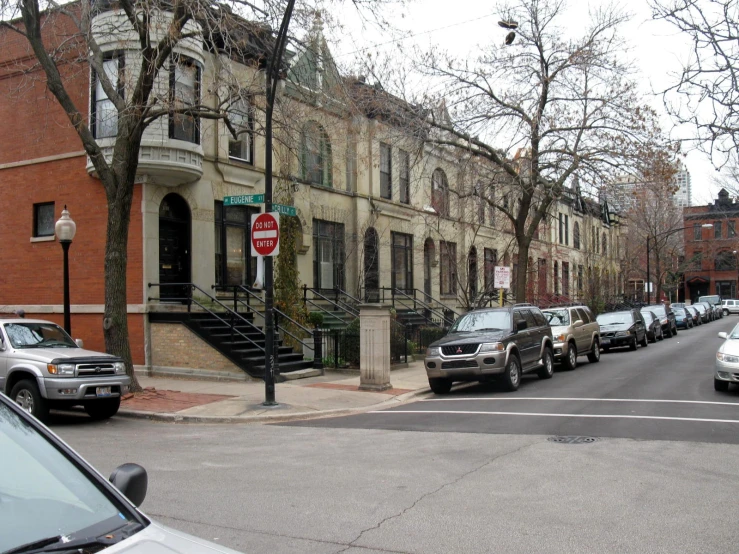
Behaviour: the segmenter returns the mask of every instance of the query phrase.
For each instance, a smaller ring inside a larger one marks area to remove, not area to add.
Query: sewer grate
[[[582,436],[558,436],[554,437],[550,437],[548,440],[551,442],[567,444],[587,444],[597,442],[598,438],[594,437]]]

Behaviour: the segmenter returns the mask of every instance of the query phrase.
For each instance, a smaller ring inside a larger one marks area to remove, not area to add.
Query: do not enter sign
[[[251,255],[276,256],[279,254],[279,213],[274,212],[269,213],[253,214],[251,218]]]

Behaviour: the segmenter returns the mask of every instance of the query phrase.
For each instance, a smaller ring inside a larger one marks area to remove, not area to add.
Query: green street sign
[[[224,206],[247,205],[252,204],[257,204],[264,203],[264,194],[257,194],[253,195],[247,195],[225,196],[223,201]]]
[[[292,206],[277,204],[272,204],[272,211],[279,213],[283,215],[295,217],[297,214],[296,208]]]

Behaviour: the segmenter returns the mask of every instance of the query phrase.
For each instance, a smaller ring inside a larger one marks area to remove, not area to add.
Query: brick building
[[[727,190],[722,189],[712,205],[684,207],[684,224],[687,228],[684,235],[686,261],[690,264],[685,273],[685,297],[695,301],[699,296],[717,294],[725,298],[736,298],[739,269],[737,262],[739,246],[736,229],[739,218],[739,202],[731,198]],[[711,224],[714,228],[701,228],[706,224]]]

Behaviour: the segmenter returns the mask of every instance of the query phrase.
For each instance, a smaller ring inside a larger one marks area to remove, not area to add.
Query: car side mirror
[[[725,332],[719,332],[718,335],[718,337],[723,339],[727,339],[727,333]]]
[[[579,319],[575,321],[574,320],[573,327],[576,327],[574,328],[580,327],[584,325],[584,322],[581,320]]]
[[[517,324],[517,331],[522,331],[526,329],[527,329],[527,322],[525,321],[518,321]]]
[[[79,339],[75,339],[75,341],[74,341],[79,348],[84,348],[84,345],[83,340],[78,338]]]
[[[148,479],[146,470],[140,465],[133,463],[126,463],[116,468],[111,474],[109,480],[113,485],[137,507],[142,504],[146,495],[148,484]]]

